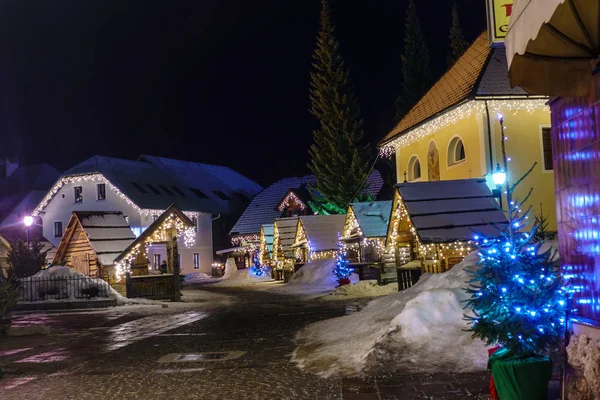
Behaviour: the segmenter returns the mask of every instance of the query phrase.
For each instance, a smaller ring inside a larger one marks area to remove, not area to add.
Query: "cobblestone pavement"
[[[235,296],[237,303],[217,308],[153,313],[124,306],[104,311],[89,311],[29,314],[18,317],[16,322],[33,321],[52,326],[56,333],[42,337],[4,338],[0,340],[0,359],[6,376],[0,382],[0,400],[106,399],[232,399],[333,399],[356,400],[385,399],[440,399],[485,398],[489,377],[488,373],[466,374],[404,374],[356,379],[324,379],[301,372],[289,361],[295,346],[293,340],[296,332],[308,323],[356,312],[367,301],[327,302],[303,302],[298,299],[257,290],[207,287],[196,288]]]

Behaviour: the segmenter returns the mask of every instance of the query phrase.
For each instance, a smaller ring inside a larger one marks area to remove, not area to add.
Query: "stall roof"
[[[303,216],[299,217],[306,234],[307,239],[310,243],[311,249],[313,251],[319,251],[334,250],[338,248],[338,236],[343,230],[346,215],[313,215],[311,216]]]
[[[484,179],[466,179],[429,182],[398,183],[397,188],[411,220],[422,243],[445,243],[457,241],[469,241],[476,234],[490,237],[497,236],[500,229],[504,228],[507,223],[506,216],[499,208],[496,200]]]
[[[377,237],[386,237],[392,209],[392,201],[377,201],[373,202],[352,203],[350,205],[357,220],[364,237],[370,238]]]
[[[272,256],[273,247],[274,235],[274,224],[263,224],[261,227],[265,238],[267,249],[270,255]]]

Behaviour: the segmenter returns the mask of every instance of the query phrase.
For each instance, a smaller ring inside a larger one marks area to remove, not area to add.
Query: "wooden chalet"
[[[263,265],[271,266],[271,263],[273,251],[273,238],[274,224],[262,224],[261,228],[259,240],[259,262]]]
[[[312,215],[310,216],[302,216],[298,218],[294,242],[291,248],[293,248],[296,261],[296,269],[308,262],[319,259],[331,258],[335,258],[339,250],[338,245],[338,239],[344,227],[345,215]]]
[[[273,237],[273,255],[271,265],[274,271],[275,279],[286,280],[293,274],[295,266],[295,260],[294,249],[291,247],[294,243],[298,217],[292,217],[288,218],[279,218],[274,220]]]
[[[159,216],[149,227],[115,258],[119,274],[125,273],[126,277],[127,297],[142,297],[156,299],[171,299],[176,301],[180,299],[179,287],[180,259],[178,248],[178,241],[181,236],[185,243],[192,241],[195,235],[195,224],[176,205],[172,205]],[[147,246],[161,244],[166,245],[166,259],[167,269],[161,275],[149,275],[149,261],[147,257]]]
[[[394,253],[396,267],[401,268],[407,265],[413,265],[417,259],[423,272],[441,273],[448,270],[461,261],[473,248],[469,242],[477,234],[493,238],[508,223],[504,213],[499,209],[497,201],[488,186],[485,179],[465,179],[427,182],[414,182],[397,184],[398,193],[394,201],[392,218],[389,227],[385,251]]]
[[[373,201],[375,202],[350,203],[344,224],[344,228],[340,240],[346,257],[361,279],[376,279],[382,285],[396,280],[396,270],[393,256],[386,269],[385,257],[386,239],[392,211],[393,201]]]
[[[72,213],[51,265],[63,265],[72,267],[78,272],[88,276],[99,277],[109,280],[116,278],[115,259],[130,245],[134,242],[135,236],[124,216],[119,212],[81,211]]]

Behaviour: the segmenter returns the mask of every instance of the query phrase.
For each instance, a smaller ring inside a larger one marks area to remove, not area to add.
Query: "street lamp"
[[[497,167],[495,171],[492,175],[493,181],[496,186],[496,188],[493,192],[495,197],[498,197],[499,201],[500,208],[502,208],[502,186],[506,181],[506,172],[502,170],[499,163],[497,163]]]
[[[29,227],[33,224],[34,220],[33,217],[28,215],[24,217],[23,222],[26,228],[27,247],[29,248],[30,247],[29,232]]]

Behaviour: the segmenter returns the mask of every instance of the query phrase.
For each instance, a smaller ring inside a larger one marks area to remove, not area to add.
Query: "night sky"
[[[134,159],[142,153],[229,166],[264,185],[286,176],[307,174],[308,150],[317,121],[308,113],[309,70],[318,28],[320,0],[195,0],[185,1],[67,0],[41,1],[4,0],[0,9],[0,104],[0,148],[7,142],[21,141],[21,164],[47,162],[63,171],[96,154]],[[375,145],[392,126],[394,100],[401,87],[400,61],[406,0],[330,0],[342,52],[360,100],[367,138]],[[417,0],[417,7],[432,56],[432,70],[439,76],[446,68],[451,0]],[[471,41],[485,28],[485,0],[457,0],[466,40]]]

